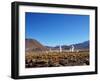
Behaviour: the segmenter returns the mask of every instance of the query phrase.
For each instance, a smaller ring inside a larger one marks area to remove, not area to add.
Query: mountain
[[[74,43],[74,47],[77,49],[89,49],[89,40],[81,43],[75,44]]]
[[[25,39],[25,47],[26,51],[45,51],[50,49],[55,50],[59,50],[59,46],[45,46],[43,45],[38,41],[34,39]],[[73,45],[76,50],[79,49],[83,50],[86,49],[86,50],[89,49],[89,40],[87,41],[83,41],[85,42],[75,44],[67,45],[63,45],[61,46],[63,50],[69,50],[72,46]]]
[[[72,45],[76,48],[74,49],[89,49],[89,41],[83,41],[85,42],[75,44],[67,45],[63,45],[61,46],[63,50],[69,50],[70,49]],[[52,47],[48,46],[45,47],[53,49],[59,49],[59,46]]]
[[[41,44],[41,43],[34,39],[25,39],[25,50],[28,51],[34,51],[32,50],[36,51],[40,51],[47,50],[47,48]]]
[[[69,50],[70,48],[71,47],[67,45],[63,45],[61,46],[63,50],[67,50],[65,49]],[[58,48],[59,50],[59,46],[57,46],[53,48]]]

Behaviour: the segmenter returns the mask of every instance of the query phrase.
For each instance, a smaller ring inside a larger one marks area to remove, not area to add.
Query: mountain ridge
[[[56,49],[54,50],[59,49],[59,45],[55,46],[46,46],[42,44],[38,41],[34,39],[25,39],[25,47],[27,52],[27,50],[30,51],[45,51],[51,49]],[[79,43],[75,44],[67,45],[61,45],[62,49],[65,50],[69,50],[70,49],[72,45],[76,48],[74,49],[89,49],[89,40]]]

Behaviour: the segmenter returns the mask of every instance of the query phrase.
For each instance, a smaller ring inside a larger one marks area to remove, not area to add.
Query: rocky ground
[[[25,59],[25,67],[28,68],[44,67],[54,67],[69,66],[78,66],[89,65],[89,52],[66,52],[58,53],[54,52],[50,53],[41,53],[43,54],[39,53],[31,52],[26,52]]]

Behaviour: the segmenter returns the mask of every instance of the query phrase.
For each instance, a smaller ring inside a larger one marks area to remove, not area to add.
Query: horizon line
[[[62,44],[52,45],[48,45],[44,44],[37,40],[33,38],[25,38],[26,41],[26,39],[35,40],[41,44],[45,46],[53,46],[51,47],[62,45],[63,46],[64,45],[68,46],[76,44],[83,43],[87,41],[90,41],[88,40],[87,40],[80,42],[69,44]]]

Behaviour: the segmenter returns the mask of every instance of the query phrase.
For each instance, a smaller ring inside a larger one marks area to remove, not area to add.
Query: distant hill
[[[74,45],[77,50],[78,49],[89,49],[89,41],[86,41],[81,43],[75,44]]]
[[[34,39],[25,39],[25,47],[26,51],[45,51],[50,49],[51,48],[53,50],[58,50],[59,48],[59,46],[53,46],[55,47],[51,46],[45,46],[43,45],[38,41]],[[76,50],[79,49],[84,50],[85,49],[89,49],[89,41],[83,41],[85,42],[75,44],[69,45],[62,45],[62,49],[65,50],[69,50],[70,49],[72,45],[74,46]]]
[[[67,45],[62,45],[62,49],[65,50],[69,50],[70,49],[72,45],[76,48],[74,49],[89,49],[89,41],[83,41],[85,42],[75,44]],[[59,46],[52,47],[48,46],[45,47],[53,49],[59,49]]]
[[[69,50],[70,48],[71,47],[67,45],[63,45],[61,46],[63,50],[67,50],[65,49]],[[57,49],[58,48],[59,50],[59,46],[55,46],[57,47],[53,47]]]
[[[38,51],[47,50],[47,48],[41,44],[41,43],[34,39],[25,39],[25,47],[26,51]]]

